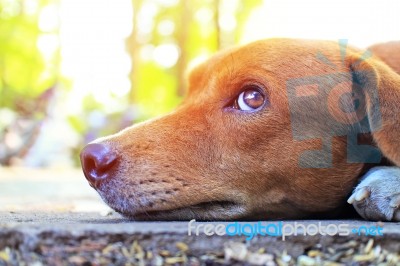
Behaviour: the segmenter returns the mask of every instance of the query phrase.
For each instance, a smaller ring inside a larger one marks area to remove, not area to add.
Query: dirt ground
[[[297,236],[289,236],[284,240],[277,236],[256,236],[250,240],[246,240],[246,236],[224,236],[188,235],[188,222],[136,222],[125,219],[112,211],[103,204],[95,192],[90,188],[79,170],[61,169],[34,170],[30,169],[10,169],[0,168],[0,265],[165,265],[400,265],[400,223],[378,223],[359,220],[324,220],[321,225],[333,224],[337,226],[344,223],[349,224],[351,230],[362,227],[383,227],[383,236],[366,236],[364,232],[359,235],[355,233],[345,236],[334,236],[324,235],[304,236],[300,229]],[[287,221],[291,223],[302,222],[306,226],[320,221]]]

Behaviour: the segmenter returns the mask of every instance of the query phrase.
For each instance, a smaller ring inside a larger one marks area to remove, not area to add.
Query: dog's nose
[[[105,144],[94,143],[86,145],[81,152],[80,157],[83,171],[86,178],[89,182],[92,187],[98,188],[102,181],[103,181],[111,177],[111,169],[116,163],[118,159],[118,155],[113,151]]]

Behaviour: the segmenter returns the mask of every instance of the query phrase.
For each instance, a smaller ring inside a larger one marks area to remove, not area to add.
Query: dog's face
[[[82,153],[81,157],[85,175],[107,204],[124,215],[137,219],[172,220],[194,219],[205,220],[301,218],[311,214],[330,212],[342,204],[354,185],[363,167],[363,163],[347,163],[346,138],[337,136],[331,138],[332,166],[325,168],[309,168],[299,165],[299,158],[305,151],[322,149],[322,140],[316,137],[300,139],[294,137],[291,113],[299,114],[300,121],[304,120],[306,134],[324,133],[329,130],[326,118],[312,110],[327,110],[333,114],[338,107],[328,101],[313,102],[310,106],[290,106],[287,87],[289,81],[300,78],[327,75],[332,75],[332,86],[339,84],[338,95],[354,87],[350,64],[342,60],[339,46],[333,42],[322,42],[276,39],[256,42],[242,47],[219,53],[193,70],[190,75],[188,94],[180,106],[172,113],[128,128],[114,135],[100,139],[89,145]],[[338,119],[348,119],[361,114],[336,112]],[[329,60],[329,64],[316,58],[321,53]],[[347,81],[335,82],[339,76]]]

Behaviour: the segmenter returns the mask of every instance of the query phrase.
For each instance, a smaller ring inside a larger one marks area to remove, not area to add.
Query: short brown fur
[[[332,168],[304,168],[299,165],[299,156],[303,151],[322,148],[320,139],[296,140],[293,136],[290,112],[303,110],[290,110],[286,90],[287,81],[295,78],[339,73],[345,73],[351,81],[353,71],[364,70],[373,71],[378,85],[380,111],[382,119],[382,128],[373,133],[370,145],[377,145],[384,155],[396,165],[400,165],[400,115],[400,76],[378,59],[374,57],[359,63],[362,52],[352,48],[347,48],[347,55],[343,64],[338,44],[334,42],[281,39],[274,39],[256,42],[220,53],[193,70],[189,77],[188,94],[181,105],[170,114],[127,128],[119,133],[96,141],[110,145],[121,157],[111,180],[103,184],[98,190],[102,197],[111,207],[125,215],[137,219],[155,219],[159,220],[182,219],[228,220],[235,219],[279,219],[302,218],[336,212],[345,202],[347,197],[368,165],[361,163],[347,163],[346,138],[339,136],[332,139]],[[245,85],[257,83],[264,89],[269,101],[269,105],[257,112],[247,113],[227,108],[228,103],[239,94]],[[317,53],[322,53],[333,65],[326,64],[316,59]],[[314,103],[317,108],[327,108],[325,102]],[[310,127],[320,127],[322,131],[326,125],[310,123]],[[367,102],[367,113],[372,112],[371,102]],[[207,205],[207,201],[220,204]],[[344,85],[351,87],[351,82]]]

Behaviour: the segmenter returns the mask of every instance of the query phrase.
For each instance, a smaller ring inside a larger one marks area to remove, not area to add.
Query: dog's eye
[[[236,109],[246,111],[252,111],[256,110],[262,106],[264,106],[263,105],[265,101],[265,97],[264,96],[257,87],[250,87],[243,91],[238,97],[235,101],[234,106],[232,106]]]

